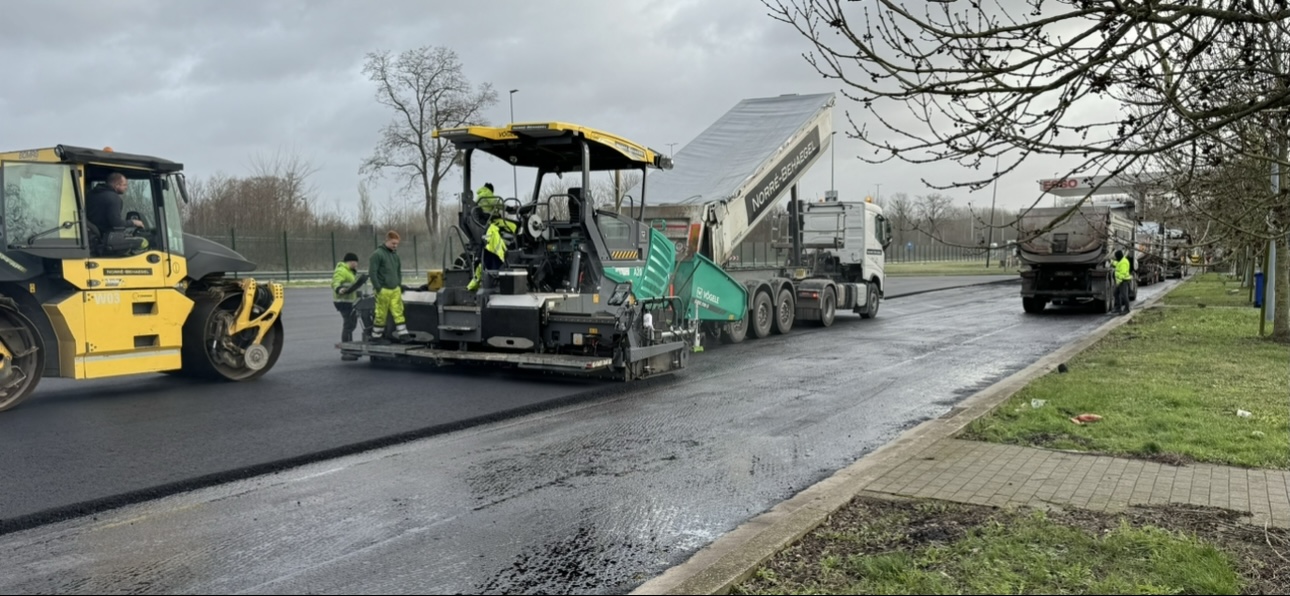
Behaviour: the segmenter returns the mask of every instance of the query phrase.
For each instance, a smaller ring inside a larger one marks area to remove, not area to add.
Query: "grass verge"
[[[1224,274],[1208,273],[1193,278],[1168,294],[1164,299],[1164,304],[1174,306],[1196,306],[1202,304],[1206,306],[1245,307],[1257,310],[1251,306],[1249,288],[1242,288],[1240,278]]]
[[[1290,586],[1290,574],[1280,552],[1290,546],[1290,533],[1233,524],[1235,513],[1172,507],[1133,510],[1117,515],[1077,511],[1044,513],[1032,510],[1005,510],[932,501],[885,500],[860,496],[790,548],[780,552],[731,592],[737,594],[1224,594],[1255,593],[1284,594]]]
[[[990,414],[971,423],[962,438],[996,442],[1141,457],[1172,463],[1195,461],[1250,467],[1285,468],[1290,464],[1290,394],[1290,348],[1258,338],[1258,313],[1256,309],[1208,308],[1161,308],[1139,312],[1134,319],[1067,363],[1069,373],[1052,372],[1032,383]],[[1183,296],[1206,296],[1213,293],[1206,280],[1198,280],[1194,288]],[[1103,420],[1078,426],[1070,418],[1086,413],[1101,415]]]
[[[968,262],[957,261],[943,262],[919,262],[889,263],[885,265],[884,273],[889,276],[923,276],[978,275],[1011,275],[1019,273],[1017,268],[999,268],[997,261],[991,263],[990,267],[986,268],[983,260]]]

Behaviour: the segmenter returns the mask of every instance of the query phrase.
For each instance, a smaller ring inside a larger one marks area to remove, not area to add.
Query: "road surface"
[[[716,537],[884,444],[904,429],[947,411],[954,403],[1097,327],[1106,316],[1052,310],[1041,317],[1024,315],[1013,284],[922,294],[888,302],[876,321],[841,315],[832,330],[810,329],[711,350],[692,359],[690,369],[680,375],[530,414],[224,484],[0,536],[0,591],[76,593],[302,593],[522,592],[623,593],[684,559]],[[226,415],[228,442],[194,427],[175,444],[154,443],[170,464],[226,448],[241,453],[266,453],[363,432],[387,432],[423,424],[442,411],[490,400],[558,399],[582,388],[499,378],[480,379],[360,369],[345,374],[337,362],[304,388],[295,373],[245,406],[254,415]],[[105,426],[164,409],[176,424],[219,395],[163,406],[155,396],[113,416],[98,415]],[[48,466],[77,468],[77,451],[43,457]],[[504,392],[497,396],[468,395],[435,389],[446,384]],[[360,387],[336,405],[334,383],[348,377]],[[70,487],[66,474],[48,474],[55,487],[39,487],[48,496]],[[148,465],[117,465],[123,476],[157,473]],[[127,433],[98,446],[116,450],[139,439]],[[385,385],[421,391],[380,393]],[[1140,299],[1171,285],[1142,288]],[[289,425],[265,412],[296,416]],[[285,407],[263,408],[281,400],[297,407]]]

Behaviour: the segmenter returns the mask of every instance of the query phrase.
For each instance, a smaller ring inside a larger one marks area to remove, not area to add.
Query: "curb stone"
[[[973,421],[988,414],[1033,381],[1092,346],[1144,310],[1155,306],[1185,279],[1144,301],[1127,316],[1114,317],[1085,336],[1065,345],[1012,375],[965,399],[942,416],[922,423],[902,433],[893,440],[832,475],[735,528],[695,554],[686,561],[645,582],[629,595],[674,594],[726,594],[737,584],[750,577],[757,567],[819,526],[833,513],[847,504],[868,485],[898,466],[915,457],[931,444],[954,436]]]

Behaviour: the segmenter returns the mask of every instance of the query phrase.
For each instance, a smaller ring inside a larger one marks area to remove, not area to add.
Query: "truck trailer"
[[[649,173],[650,204],[643,209],[643,219],[675,244],[680,259],[704,258],[716,264],[747,290],[748,313],[732,321],[705,320],[702,331],[731,343],[741,342],[751,333],[756,338],[789,332],[798,321],[831,326],[839,309],[851,310],[865,318],[876,317],[884,289],[885,250],[891,241],[891,228],[880,207],[871,201],[839,201],[832,190],[821,202],[805,202],[799,198],[797,182],[826,151],[832,140],[834,93],[803,95],[787,95],[743,100],[675,155],[673,168]],[[785,192],[789,193],[787,255],[785,264],[747,266],[736,262],[739,247],[761,223],[772,217]]]
[[[1163,224],[1155,222],[1144,221],[1138,226],[1136,234],[1136,248],[1133,261],[1135,278],[1139,286],[1151,285],[1163,281],[1166,277],[1168,251],[1166,241],[1166,231]]]
[[[1025,312],[1033,314],[1042,312],[1048,304],[1087,304],[1101,312],[1110,312],[1114,303],[1114,253],[1120,249],[1130,256],[1135,252],[1137,224],[1135,220],[1135,207],[1132,201],[1095,203],[1072,207],[1033,208],[1024,213],[1019,222],[1018,256],[1021,263],[1022,297]],[[1130,300],[1137,300],[1137,281],[1130,279]]]

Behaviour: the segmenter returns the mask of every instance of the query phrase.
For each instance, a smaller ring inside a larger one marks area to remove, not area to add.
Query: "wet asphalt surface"
[[[0,536],[0,593],[426,593],[620,593],[628,591],[742,523],[889,441],[902,430],[947,411],[953,404],[1101,324],[1106,316],[1054,311],[1039,317],[1023,315],[1015,284],[937,292],[888,301],[876,321],[841,315],[832,330],[798,328],[790,335],[707,350],[684,373],[590,400],[547,407],[541,412],[307,465]],[[233,391],[191,398],[198,390],[147,379],[151,400],[110,393],[93,401],[48,388],[12,415],[48,402],[65,413],[39,412],[20,425],[0,416],[0,435],[10,444],[13,431],[43,438],[50,455],[25,444],[17,457],[6,447],[3,507],[16,495],[30,509],[41,496],[56,501],[120,490],[97,485],[143,486],[142,477],[178,478],[240,461],[252,461],[447,419],[445,412],[479,411],[506,402],[552,402],[587,387],[496,377],[479,378],[423,372],[315,367],[288,352],[253,400],[237,401]],[[326,344],[330,320],[323,317],[288,340]],[[167,440],[139,436],[178,424]],[[499,391],[495,402],[480,398],[475,391]],[[41,421],[75,431],[30,428]],[[100,428],[97,447],[83,435]],[[1141,299],[1169,286],[1142,288]],[[451,384],[456,392],[428,390]],[[39,482],[21,474],[40,472]]]
[[[373,369],[365,362],[341,362],[334,346],[339,339],[340,321],[326,289],[289,289],[283,318],[287,344],[277,365],[259,380],[244,384],[199,383],[157,374],[102,381],[42,380],[35,393],[19,406],[0,416],[0,533],[198,487],[466,427],[584,399],[622,386],[560,377],[444,369],[433,372],[405,369]],[[893,279],[890,293],[894,295],[1004,278],[945,277]]]

